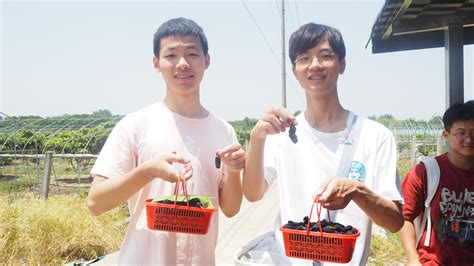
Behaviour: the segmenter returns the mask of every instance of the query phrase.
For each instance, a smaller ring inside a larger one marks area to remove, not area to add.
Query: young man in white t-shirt
[[[298,80],[306,95],[306,110],[296,117],[283,108],[274,108],[264,113],[251,132],[243,180],[243,193],[249,201],[261,200],[272,180],[279,178],[280,214],[276,222],[275,235],[279,253],[284,254],[282,234],[277,228],[290,220],[300,222],[309,215],[312,202],[316,195],[320,194],[320,201],[323,207],[331,210],[331,220],[358,228],[360,233],[350,265],[363,265],[367,264],[370,242],[372,221],[391,232],[397,232],[403,224],[400,201],[402,200],[396,169],[396,149],[395,140],[391,132],[381,124],[358,116],[342,107],[339,101],[337,89],[337,82],[339,75],[343,74],[346,66],[344,42],[339,31],[328,26],[309,23],[299,28],[290,38],[289,53],[293,68],[293,73]],[[296,125],[297,142],[293,143],[288,134],[281,134],[292,125]],[[314,263],[306,260],[291,259],[292,264]],[[349,158],[343,158],[343,153],[352,147],[353,151]],[[337,176],[338,169],[347,168],[345,176]],[[327,216],[324,210],[321,219]],[[348,162],[341,162],[342,158]]]
[[[242,197],[240,173],[244,166],[245,154],[238,142],[232,126],[223,120],[215,116],[203,107],[200,101],[200,83],[210,63],[207,40],[202,29],[193,20],[178,18],[167,21],[160,26],[154,36],[154,54],[153,63],[156,70],[161,73],[166,84],[166,96],[163,100],[124,117],[115,127],[108,138],[91,172],[95,176],[88,198],[89,208],[94,215],[99,215],[127,201],[130,214],[130,221],[119,256],[118,263],[134,265],[150,264],[155,265],[214,265],[218,228],[218,214],[213,215],[208,233],[204,235],[182,234],[148,230],[146,224],[145,199],[174,195],[174,186],[179,177],[172,164],[185,165],[184,170],[188,194],[213,197],[213,204],[229,217],[236,215],[240,208]],[[215,165],[216,152],[221,159],[223,165],[218,169]]]

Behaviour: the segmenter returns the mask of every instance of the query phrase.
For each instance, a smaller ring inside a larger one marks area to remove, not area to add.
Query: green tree
[[[106,109],[100,109],[96,111],[93,111],[93,116],[98,117],[110,117],[112,116],[112,112],[110,110]]]

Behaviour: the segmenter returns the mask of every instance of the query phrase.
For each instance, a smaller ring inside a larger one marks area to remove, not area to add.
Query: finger
[[[179,163],[184,164],[189,163],[189,160],[184,157],[180,155],[178,155],[174,153],[168,153],[170,154],[165,154],[164,157],[165,160],[170,163]]]
[[[229,167],[233,167],[244,163],[245,161],[245,156],[242,155],[237,157],[231,158],[224,157],[223,159],[223,163],[227,165]]]
[[[321,193],[320,197],[320,201],[323,202],[330,201],[330,197],[332,196],[335,184],[334,179],[331,179],[329,183],[325,188],[323,192]]]
[[[321,195],[326,189],[328,185],[335,177],[331,176],[332,177],[328,177],[324,180],[323,181],[320,186],[316,191],[316,195]]]
[[[230,171],[237,172],[241,171],[244,168],[245,164],[243,160],[242,162],[240,162],[236,164],[228,165],[227,167]]]
[[[236,144],[232,144],[222,149],[217,151],[216,154],[219,156],[225,156],[226,154],[238,151],[241,149],[241,145],[237,143]]]
[[[341,199],[333,201],[330,202],[326,202],[322,204],[324,208],[331,210],[336,210],[345,208],[349,203],[350,201],[348,200]]]
[[[238,149],[234,151],[230,151],[226,153],[221,153],[221,158],[224,159],[231,160],[246,156],[245,155],[245,153],[242,149]]]
[[[272,115],[268,114],[264,114],[266,115],[260,119],[262,120],[259,120],[254,128],[254,130],[258,130],[260,133],[263,129],[264,131],[264,135],[277,134],[281,132],[281,128],[270,121]],[[275,121],[279,123],[280,123],[277,118]]]
[[[281,107],[277,108],[272,109],[273,113],[274,114],[279,117],[280,121],[281,120],[285,127],[289,127],[293,124],[297,125],[296,124],[295,121],[296,121],[295,117],[286,109]]]
[[[189,164],[187,165],[186,165],[183,171],[183,175],[182,176],[186,181],[192,177],[193,175],[193,169],[191,165]]]
[[[166,177],[164,179],[169,182],[174,183],[179,181],[180,177],[180,175],[173,167],[169,166],[170,167],[166,169],[166,173],[165,175]]]
[[[274,129],[275,133],[279,133],[284,131],[285,129],[285,127],[282,122],[278,116],[272,113],[269,113],[264,116],[262,120],[266,122]]]

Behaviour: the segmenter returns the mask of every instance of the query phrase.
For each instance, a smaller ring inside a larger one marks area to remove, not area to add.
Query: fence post
[[[416,149],[417,151],[416,142],[416,134],[414,134],[412,135],[411,146],[411,163],[413,166],[416,162]]]
[[[436,155],[441,155],[443,151],[442,152],[443,139],[444,139],[441,134],[439,137],[438,135],[437,144]]]
[[[49,152],[46,152],[45,157],[44,172],[43,181],[40,198],[44,200],[48,199],[49,187],[51,173],[52,157],[53,153],[51,151],[47,151]]]

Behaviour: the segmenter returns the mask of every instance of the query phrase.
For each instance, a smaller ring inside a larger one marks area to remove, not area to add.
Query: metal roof
[[[445,47],[446,103],[446,108],[456,103],[464,102],[463,45],[474,44],[474,0],[386,0],[372,28],[371,36],[372,48],[372,53],[380,53],[440,47]]]
[[[445,47],[445,32],[448,26],[456,26],[462,28],[463,44],[474,44],[474,0],[387,0],[378,15],[372,29],[371,37],[373,53],[379,53],[418,49],[441,47]]]

